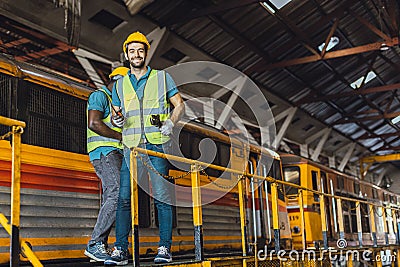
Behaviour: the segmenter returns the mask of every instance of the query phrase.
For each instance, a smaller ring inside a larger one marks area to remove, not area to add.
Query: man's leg
[[[159,244],[158,254],[155,260],[157,262],[170,262],[172,258],[169,251],[171,247],[172,243],[172,205],[174,202],[174,184],[170,182],[166,179],[153,171],[149,170],[152,186],[153,195],[158,212],[159,232],[160,239]],[[168,175],[169,169],[169,163],[166,159],[150,156],[149,159],[152,165],[157,171],[159,174]],[[153,145],[149,144],[146,148],[159,152],[163,152],[162,145]],[[164,250],[165,247],[168,250]]]
[[[124,158],[122,163],[120,181],[120,188],[119,192],[118,205],[116,215],[116,239],[115,246],[125,250],[129,249],[128,248],[128,241],[129,233],[131,229],[131,198],[130,180],[129,165],[130,159],[129,150],[127,151],[124,150]]]
[[[101,156],[101,160],[96,160],[92,162],[97,175],[101,179],[102,185],[102,204],[100,208],[98,217],[90,241],[88,242],[88,246],[85,252],[86,255],[96,260],[104,260],[103,246],[100,244],[106,245],[107,241],[112,225],[115,221],[117,204],[119,187],[119,180],[122,158],[122,154],[117,151],[113,151],[106,156]]]

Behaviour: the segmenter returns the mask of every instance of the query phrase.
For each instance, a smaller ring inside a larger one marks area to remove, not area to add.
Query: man
[[[93,165],[97,175],[100,179],[102,184],[102,202],[94,229],[90,240],[88,243],[84,254],[92,259],[96,261],[104,261],[108,255],[106,251],[108,235],[115,220],[119,189],[120,175],[120,171],[123,157],[121,140],[122,138],[121,129],[112,125],[111,120],[112,115],[111,108],[111,91],[116,80],[123,77],[129,69],[124,67],[117,68],[109,75],[110,81],[107,87],[103,86],[98,90],[90,94],[88,101],[87,112],[88,121],[87,136],[87,147],[90,160]]]
[[[121,171],[128,168],[130,159],[130,148],[139,147],[159,152],[164,152],[165,148],[171,145],[169,136],[172,132],[173,127],[184,113],[184,103],[171,76],[163,71],[153,70],[145,64],[146,57],[150,48],[150,44],[144,35],[138,31],[128,36],[123,45],[123,51],[130,64],[130,70],[126,76],[115,84],[112,99],[113,106],[117,110],[121,109],[124,117],[123,126],[124,161]],[[146,183],[148,173],[150,177],[154,201],[158,211],[159,231],[160,240],[157,255],[154,260],[157,263],[172,262],[172,257],[170,251],[172,240],[172,205],[174,197],[173,185],[159,174],[168,175],[169,165],[166,159],[144,155],[138,158],[137,172],[139,187]],[[116,228],[116,241],[114,250],[110,257],[105,261],[105,265],[128,265],[128,238],[131,227],[131,200],[130,181],[121,177],[121,184],[117,211]],[[159,116],[161,123],[160,127],[155,126],[151,119],[152,115]],[[152,165],[156,171],[147,169],[147,165]],[[174,112],[170,113],[170,104],[174,105]],[[120,115],[112,118],[121,119]]]

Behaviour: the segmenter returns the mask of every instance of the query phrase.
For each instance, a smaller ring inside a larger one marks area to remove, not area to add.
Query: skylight
[[[326,51],[328,51],[334,47],[338,44],[339,44],[339,38],[335,36],[332,36],[330,39],[330,40],[327,47]],[[323,43],[322,44],[318,46],[319,51],[322,51],[325,45],[325,42]]]
[[[361,84],[363,81],[365,76],[363,76],[361,77],[349,85],[354,89],[358,89],[361,85]],[[372,71],[370,71],[367,75],[365,79],[364,84],[368,83],[370,81],[376,77],[376,74]]]
[[[286,5],[293,0],[270,0],[269,2],[273,4],[277,9],[280,9]],[[275,10],[266,2],[262,2],[262,5],[267,8],[270,12],[275,13]]]
[[[395,124],[399,122],[400,122],[400,116],[398,116],[394,118],[391,120],[392,123]]]

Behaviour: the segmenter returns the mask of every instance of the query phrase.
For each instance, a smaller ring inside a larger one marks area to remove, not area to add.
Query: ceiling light
[[[349,85],[354,89],[358,89],[361,85],[363,81],[365,82],[364,83],[364,84],[368,83],[368,82],[376,77],[376,76],[375,72],[371,71],[369,71],[364,81],[364,77],[366,76],[363,76],[358,79]]]
[[[326,51],[329,51],[330,50],[338,44],[339,44],[339,40],[340,41],[338,37],[334,36],[333,35],[330,39],[330,40],[326,49]],[[322,44],[318,46],[319,51],[322,51],[325,45],[325,42],[323,43]]]

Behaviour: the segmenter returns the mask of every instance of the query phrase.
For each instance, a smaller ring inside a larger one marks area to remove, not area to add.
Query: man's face
[[[146,54],[145,45],[141,43],[134,42],[129,44],[128,43],[127,52],[128,58],[131,66],[134,68],[142,68],[145,64]]]

